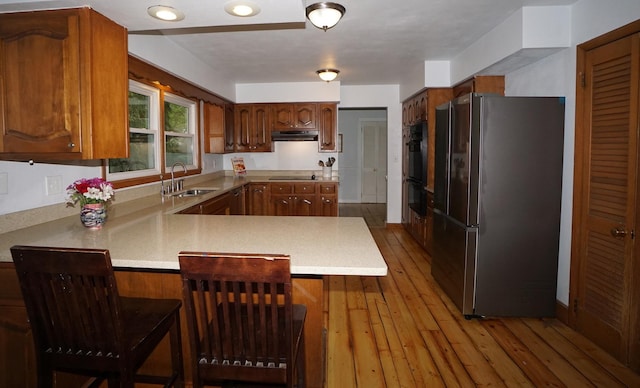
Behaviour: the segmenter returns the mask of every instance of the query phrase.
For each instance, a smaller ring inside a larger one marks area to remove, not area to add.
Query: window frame
[[[199,122],[198,118],[199,114],[199,101],[195,101],[170,92],[163,92],[161,105],[162,111],[162,125],[163,147],[163,162],[165,171],[170,172],[171,166],[167,164],[167,152],[166,147],[168,136],[188,138],[192,138],[192,156],[193,164],[185,164],[187,171],[197,169],[198,167],[200,142],[199,144],[199,128],[197,124]],[[166,127],[164,111],[164,107],[166,102],[182,106],[188,109],[188,129],[187,133],[168,131]]]
[[[156,168],[136,171],[109,173],[109,160],[105,160],[103,164],[103,176],[113,184],[115,189],[129,187],[166,180],[171,172],[171,166],[166,166],[166,139],[164,117],[164,103],[166,95],[170,96],[170,102],[181,101],[189,107],[189,124],[193,141],[193,164],[186,165],[187,173],[185,174],[182,168],[176,169],[175,177],[200,174],[201,170],[201,138],[200,101],[199,97],[189,98],[182,93],[157,81],[152,81],[143,77],[138,77],[130,71],[129,84],[129,90],[139,93],[140,89],[146,92],[151,91],[157,94],[158,98],[154,107],[150,108],[157,119],[157,125],[158,131],[155,136]],[[137,85],[133,91],[131,85]],[[176,79],[177,84],[182,81]],[[174,131],[169,134],[176,134]],[[136,80],[132,79],[132,74]]]
[[[106,164],[106,179],[110,181],[119,181],[144,177],[152,175],[159,176],[162,172],[162,162],[160,146],[161,122],[160,111],[161,92],[159,89],[134,80],[129,79],[128,87],[128,91],[149,97],[149,128],[137,128],[129,127],[129,133],[154,134],[154,143],[155,156],[154,160],[155,164],[155,168],[149,169],[111,173],[109,171],[108,160]]]

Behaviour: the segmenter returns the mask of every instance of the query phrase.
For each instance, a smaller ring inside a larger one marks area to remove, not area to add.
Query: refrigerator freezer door
[[[474,227],[468,227],[447,216],[436,209],[434,212],[432,272],[434,278],[465,316],[474,316],[476,249],[477,245],[478,229]]]
[[[434,180],[434,208],[448,215],[449,207],[448,197],[449,187],[450,165],[449,166],[450,154],[450,118],[451,102],[436,107],[435,153],[434,157],[435,161]]]

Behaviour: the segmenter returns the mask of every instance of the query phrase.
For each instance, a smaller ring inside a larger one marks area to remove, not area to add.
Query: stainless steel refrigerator
[[[432,275],[465,316],[515,316],[538,317],[555,315],[561,200],[564,118],[564,97],[507,97],[495,95],[469,94],[436,108],[436,135]]]

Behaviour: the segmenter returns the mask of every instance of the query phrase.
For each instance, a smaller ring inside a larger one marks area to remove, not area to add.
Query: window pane
[[[128,103],[129,105],[129,127],[131,128],[150,129],[150,97],[145,95],[129,91]]]
[[[113,173],[151,169],[155,169],[155,135],[153,134],[130,133],[130,157],[127,159],[122,158],[109,160],[109,173]]]
[[[188,137],[174,136],[166,135],[166,166],[172,166],[176,162],[181,162],[187,165],[194,165],[193,150],[193,137]]]
[[[164,105],[165,127],[166,131],[181,133],[188,133],[189,129],[189,111],[188,107],[180,105],[165,101]]]

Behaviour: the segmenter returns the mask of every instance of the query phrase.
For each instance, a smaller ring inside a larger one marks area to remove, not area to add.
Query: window
[[[167,93],[164,94],[164,125],[165,147],[165,167],[170,168],[175,162],[181,162],[187,166],[195,167],[194,158],[198,156],[195,148],[196,140],[196,103],[190,100]]]
[[[110,159],[108,165],[108,179],[117,180],[160,174],[159,132],[159,111],[160,91],[149,86],[130,80],[129,85],[129,133],[130,149],[129,158]]]
[[[130,151],[129,158],[110,159],[108,163],[107,178],[113,181],[131,180],[135,184],[159,180],[159,175],[168,173],[172,165],[177,162],[183,163],[187,168],[192,170],[198,168],[198,158],[197,115],[196,102],[145,84],[130,79],[129,84],[129,131]]]

